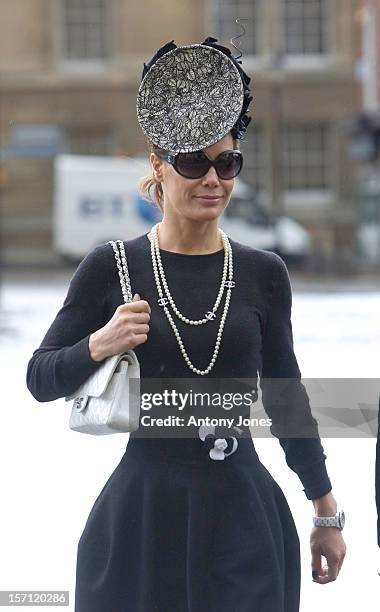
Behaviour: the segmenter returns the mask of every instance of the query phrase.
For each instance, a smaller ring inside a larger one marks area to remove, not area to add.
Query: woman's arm
[[[26,383],[31,394],[40,402],[51,401],[71,394],[94,372],[98,369],[102,362],[94,359],[90,354],[89,343],[90,335],[105,324],[107,287],[109,282],[109,258],[106,249],[110,249],[110,254],[113,258],[112,248],[105,244],[96,247],[81,261],[70,282],[67,295],[62,306],[44,337],[39,347],[34,352],[27,366]]]
[[[326,456],[319,437],[317,422],[312,416],[308,396],[301,382],[301,375],[293,347],[293,339],[291,319],[292,295],[288,271],[284,262],[278,255],[273,254],[273,264],[266,319],[262,344],[262,369],[260,375],[260,383],[264,408],[272,420],[271,432],[278,437],[285,454],[287,464],[298,476],[303,484],[306,497],[311,500],[318,499],[330,492],[332,488],[325,464]],[[289,434],[281,436],[277,435],[283,425],[286,431],[308,431],[308,437],[293,437]]]
[[[273,433],[280,432],[285,423],[285,431],[296,432],[308,432],[308,437],[279,436],[279,441],[285,452],[287,464],[300,478],[307,498],[313,501],[315,515],[320,516],[334,516],[338,508],[331,490],[331,484],[325,465],[326,458],[318,433],[318,424],[312,416],[308,397],[305,388],[300,381],[301,376],[293,348],[291,317],[292,294],[287,268],[280,257],[275,256],[277,272],[273,277],[272,288],[263,341],[263,361],[261,386],[263,390],[263,405],[274,421]],[[340,530],[335,527],[313,527],[310,536],[312,577],[315,583],[324,584],[336,580],[342,566],[346,552],[346,547]],[[322,558],[326,557],[326,564],[322,565]]]
[[[313,501],[315,516],[321,517],[326,516],[335,516],[337,509],[337,503],[331,491],[326,494],[322,496],[312,500]]]

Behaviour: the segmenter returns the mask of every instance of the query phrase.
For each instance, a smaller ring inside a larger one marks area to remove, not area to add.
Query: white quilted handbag
[[[69,425],[72,430],[88,434],[101,435],[134,431],[139,427],[140,407],[140,366],[135,352],[131,349],[125,352],[108,357],[100,367],[72,394],[66,397],[65,401],[73,401]],[[132,294],[129,275],[123,241],[108,241],[113,247],[123,297],[125,303],[132,301]]]

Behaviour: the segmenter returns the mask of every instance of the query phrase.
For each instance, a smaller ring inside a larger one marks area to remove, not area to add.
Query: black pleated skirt
[[[138,439],[131,436],[122,459],[110,476],[94,503],[78,543],[75,594],[75,612],[214,612],[222,610],[237,612],[298,612],[300,595],[300,554],[299,539],[292,515],[282,490],[259,459],[251,438],[240,438],[237,451],[223,460],[212,460],[200,439]]]

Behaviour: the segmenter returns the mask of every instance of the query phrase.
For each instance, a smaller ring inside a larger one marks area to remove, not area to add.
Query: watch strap
[[[313,522],[314,526],[323,527],[336,527],[341,530],[343,529],[344,525],[344,515],[343,511],[338,511],[335,516],[329,516],[325,517],[321,516],[313,516]]]

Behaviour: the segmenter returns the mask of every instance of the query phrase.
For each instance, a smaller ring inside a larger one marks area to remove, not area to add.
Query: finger
[[[311,562],[312,576],[313,580],[317,579],[319,576],[321,572],[322,568],[321,561],[321,557],[320,553],[316,552],[317,551],[312,550],[312,557]]]
[[[329,560],[328,561],[328,576],[331,581],[336,580],[337,577],[339,572],[339,559],[334,559],[333,561]]]
[[[323,569],[318,570],[313,570],[312,573],[312,577],[313,581],[322,584],[325,580],[326,576],[325,575],[325,570]]]
[[[139,312],[135,313],[136,312],[132,313],[128,319],[129,322],[137,324],[149,323],[150,319],[150,317],[149,313],[145,312]]]
[[[345,555],[347,553],[343,552],[340,559],[338,566],[338,575],[340,572],[344,561]]]
[[[135,304],[139,304],[142,311],[145,311],[149,313],[151,312],[151,309],[149,303],[145,300],[141,300],[141,299]]]
[[[148,302],[144,300],[136,300],[123,305],[126,306],[129,311],[136,312],[147,312],[150,314],[151,310]]]
[[[322,584],[325,584],[333,581],[336,580],[338,573],[338,564],[337,562],[333,562],[324,566],[322,569],[322,576],[320,576],[318,582]]]
[[[137,293],[135,293],[133,297],[133,301],[136,301],[141,299],[139,294]]]
[[[318,584],[322,584],[326,583],[327,579],[327,576],[325,575],[327,572],[327,570],[321,569],[318,573],[316,570],[312,573],[314,573],[313,578],[313,582],[320,583]]]
[[[138,345],[143,343],[146,342],[148,337],[147,334],[136,334],[135,337],[135,345]]]
[[[146,334],[149,332],[149,328],[150,329],[148,324],[142,323],[143,324],[138,324],[135,328],[135,332],[134,330],[135,335]]]

